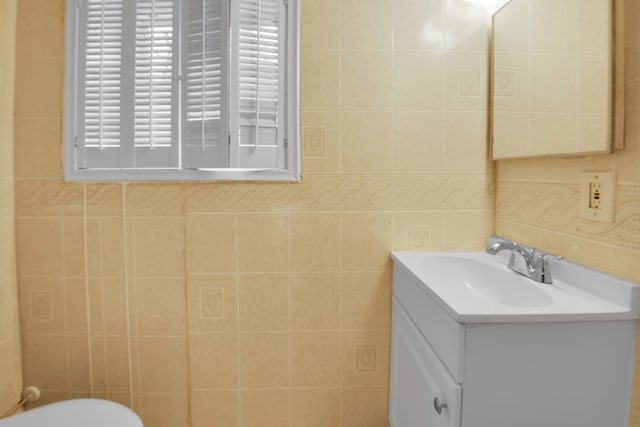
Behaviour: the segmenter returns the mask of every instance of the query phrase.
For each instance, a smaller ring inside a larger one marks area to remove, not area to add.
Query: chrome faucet
[[[514,241],[507,240],[494,235],[490,237],[486,252],[493,255],[504,250],[511,250],[510,260],[507,267],[513,271],[540,283],[551,284],[553,283],[552,277],[548,261],[549,258],[562,259],[560,257],[545,253],[534,248],[529,248]]]

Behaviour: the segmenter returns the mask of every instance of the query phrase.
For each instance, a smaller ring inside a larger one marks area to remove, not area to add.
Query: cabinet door
[[[393,305],[390,416],[391,427],[460,427],[460,420],[462,393],[462,387],[452,379],[426,341],[412,322],[400,304],[394,297]]]

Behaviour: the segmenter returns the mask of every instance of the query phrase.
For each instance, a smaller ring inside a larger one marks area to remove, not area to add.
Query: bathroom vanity
[[[640,306],[640,288],[633,284],[564,260],[550,260],[554,275],[553,285],[538,283],[508,270],[506,258],[481,252],[438,253],[396,252],[391,254],[394,259],[390,423],[394,427],[627,427],[628,419],[636,323]]]

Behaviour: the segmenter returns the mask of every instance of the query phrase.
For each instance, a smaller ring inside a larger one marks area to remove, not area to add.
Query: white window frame
[[[286,112],[285,119],[286,168],[278,169],[253,169],[231,168],[203,169],[175,169],[171,168],[161,169],[77,169],[76,142],[79,114],[77,102],[78,98],[79,35],[79,2],[84,0],[66,0],[66,8],[64,102],[64,180],[69,181],[230,181],[300,181],[300,157],[301,152],[300,129],[300,101],[299,97],[300,79],[300,48],[299,44],[300,24],[299,0],[282,0],[286,5],[286,42],[287,58],[285,70]],[[181,112],[179,119],[181,126],[185,112]],[[230,86],[236,79],[230,76]],[[179,31],[179,38],[183,37],[184,31]],[[238,115],[230,111],[230,117]],[[183,149],[181,140],[178,149]]]

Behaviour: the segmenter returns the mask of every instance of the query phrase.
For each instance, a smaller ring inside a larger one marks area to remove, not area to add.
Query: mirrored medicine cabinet
[[[492,155],[494,160],[525,157],[605,153],[623,149],[624,63],[623,32],[623,2],[619,0],[511,0],[494,14],[491,56],[491,127]]]

